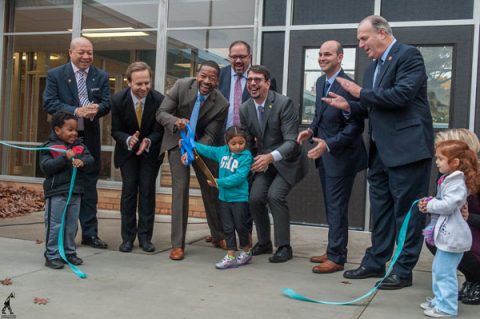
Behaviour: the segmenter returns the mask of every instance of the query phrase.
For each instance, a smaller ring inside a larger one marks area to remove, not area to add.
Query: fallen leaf
[[[9,277],[6,278],[2,280],[0,280],[0,283],[3,285],[11,285],[12,283],[12,282],[11,278],[7,278]]]
[[[351,282],[349,281],[341,281],[341,283],[346,284],[351,284]]]
[[[50,299],[46,298],[35,297],[34,299],[34,303],[40,305],[45,305],[50,301],[48,300]]]

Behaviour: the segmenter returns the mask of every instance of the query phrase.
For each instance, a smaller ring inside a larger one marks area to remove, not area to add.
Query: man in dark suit
[[[168,150],[168,157],[173,181],[172,186],[172,249],[169,256],[173,260],[180,260],[184,258],[185,238],[188,219],[188,211],[190,167],[182,165],[181,154],[178,144],[180,137],[180,130],[184,129],[189,122],[195,133],[195,140],[203,144],[210,145],[214,144],[216,134],[224,124],[228,109],[228,102],[217,89],[219,69],[218,64],[212,61],[206,61],[201,66],[195,78],[186,78],[177,80],[173,87],[168,91],[156,115],[156,119],[164,128],[164,134],[161,147],[161,153]],[[194,160],[192,165],[200,185],[204,205],[206,210],[207,220],[213,239],[219,242],[219,246],[226,247],[223,231],[217,210],[217,189],[208,185],[206,177]],[[214,161],[203,159],[215,177],[217,173],[217,167]]]
[[[329,106],[320,99],[330,92],[334,92],[353,100],[354,98],[347,93],[335,80],[338,76],[351,80],[344,72],[341,67],[343,56],[343,47],[338,41],[326,41],[320,47],[318,60],[320,67],[325,74],[318,78],[316,85],[316,104],[315,117],[309,128],[299,133],[296,142],[301,143],[310,138],[318,144],[307,153],[308,157],[314,159],[318,168],[323,192],[327,221],[329,226],[327,250],[325,254],[311,257],[311,262],[320,263],[311,270],[316,273],[330,273],[342,270],[347,259],[348,227],[348,205],[355,177],[358,172],[366,168],[367,164],[367,157],[365,147],[362,138],[364,123],[363,119],[355,118],[345,119],[342,111]]]
[[[295,184],[299,182],[305,175],[307,171],[306,157],[301,151],[301,147],[296,142],[299,124],[299,115],[297,109],[290,98],[269,90],[270,84],[270,72],[263,66],[257,65],[251,67],[248,72],[247,87],[251,97],[247,102],[242,105],[240,111],[242,127],[247,131],[249,144],[255,157],[251,169],[254,174],[249,199],[249,207],[256,225],[258,240],[257,244],[252,248],[252,255],[258,255],[273,252],[270,231],[270,222],[267,207],[267,203],[274,219],[274,231],[275,245],[279,249],[268,259],[273,263],[285,262],[292,258],[292,249],[290,245],[290,217],[286,197]]]
[[[361,101],[348,100],[332,92],[324,101],[347,112],[351,112],[350,116],[368,117],[370,134],[369,169],[370,200],[372,221],[372,246],[368,248],[359,268],[343,273],[346,278],[356,279],[384,276],[385,264],[392,255],[396,236],[405,217],[413,201],[427,195],[433,151],[433,126],[427,98],[427,77],[423,59],[417,48],[397,42],[387,21],[381,16],[370,16],[361,21],[356,32],[360,48],[364,49],[369,58],[376,59],[365,72],[363,88],[345,79],[337,78],[337,82],[349,93]],[[425,223],[425,214],[420,214],[414,206],[404,247],[391,273],[380,285],[379,289],[399,289],[412,285],[412,271],[418,259],[422,246],[422,237],[421,232]]]
[[[82,229],[82,244],[97,248],[107,249],[107,244],[98,237],[97,204],[97,190],[96,186],[100,171],[100,152],[101,144],[99,119],[110,112],[110,91],[107,73],[93,66],[93,46],[88,39],[81,37],[72,40],[69,51],[70,63],[49,70],[43,98],[43,107],[45,111],[51,114],[61,111],[72,113],[78,117],[78,130],[79,136],[84,138],[84,142],[95,159],[95,163],[84,173],[85,191],[82,197],[80,212],[80,221]]]
[[[151,241],[155,216],[155,182],[162,161],[163,155],[159,159],[160,145],[163,135],[163,127],[155,119],[155,115],[164,97],[161,93],[151,89],[152,70],[145,62],[134,62],[127,67],[126,76],[129,87],[112,96],[112,136],[116,142],[115,146],[114,161],[115,167],[119,167],[122,175],[121,215],[122,219],[121,227],[122,243],[118,249],[122,252],[132,252],[134,239],[138,236],[139,245],[145,252],[154,252],[155,248]],[[136,222],[137,199],[138,197],[138,227]]]

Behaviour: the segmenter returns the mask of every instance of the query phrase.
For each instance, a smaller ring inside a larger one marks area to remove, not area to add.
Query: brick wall
[[[99,198],[97,207],[100,209],[113,210],[120,211],[120,201],[121,191],[104,188],[98,188],[98,192]],[[156,194],[156,213],[168,215],[171,214],[171,194]],[[194,196],[195,197],[190,197],[189,216],[203,218],[205,218],[205,212],[202,199],[203,198]],[[42,184],[0,181],[0,186],[17,188],[24,187],[31,190],[39,192],[43,192]]]

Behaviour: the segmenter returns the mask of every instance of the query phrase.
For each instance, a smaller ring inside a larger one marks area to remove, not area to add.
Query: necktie
[[[381,72],[381,69],[384,63],[381,59],[378,59],[374,74],[373,88],[379,87],[378,86],[377,79],[378,79]]]
[[[256,108],[258,108],[259,122],[261,128],[263,129],[264,119],[264,106],[262,105],[260,105]]]
[[[86,83],[86,73],[80,70],[76,72],[78,73],[78,79],[77,83],[78,89],[78,97],[80,102],[80,106],[90,105]]]
[[[135,111],[138,124],[139,128],[141,128],[142,116],[143,111],[142,110],[142,101],[140,100],[138,100],[136,104]]]
[[[239,126],[240,124],[240,107],[242,99],[242,87],[241,83],[242,75],[237,75],[237,80],[235,81],[234,92],[234,110],[233,121],[233,125]]]
[[[325,84],[323,95],[324,97],[327,96],[328,93],[331,85],[329,81],[326,81]]]
[[[193,131],[194,132],[195,132],[197,123],[198,121],[199,113],[201,105],[204,102],[205,98],[204,96],[198,93],[196,101],[194,105],[190,119],[190,125]]]

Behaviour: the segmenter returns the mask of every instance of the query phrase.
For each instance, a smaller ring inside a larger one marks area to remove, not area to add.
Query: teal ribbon
[[[184,165],[187,166],[191,165],[191,164],[195,159],[194,153],[195,145],[195,137],[194,132],[189,123],[186,124],[186,129],[180,131],[180,134],[182,138],[182,142],[180,146],[181,153],[182,155],[187,154],[187,159]]]
[[[374,294],[378,289],[381,283],[388,277],[392,270],[399,256],[403,249],[405,243],[408,226],[411,216],[413,207],[418,204],[419,200],[415,200],[412,204],[409,210],[406,215],[399,232],[397,240],[397,246],[388,268],[386,272],[384,277],[371,289],[368,292],[361,296],[349,301],[334,301],[316,300],[302,295],[289,288],[284,288],[282,291],[283,294],[293,299],[303,301],[321,304],[332,305],[348,305],[353,304],[370,296]]]
[[[72,264],[67,260],[64,249],[64,242],[63,242],[65,223],[65,218],[68,206],[70,202],[74,187],[76,177],[77,173],[77,168],[73,166],[72,178],[71,178],[69,190],[67,199],[66,204],[63,210],[62,215],[61,224],[59,232],[58,241],[59,253],[62,258],[69,266],[74,274],[83,279],[88,276],[83,272],[76,266]],[[45,150],[66,153],[66,150],[56,148],[44,147],[24,147],[3,142],[0,141],[0,144],[10,147],[22,150],[39,151],[43,151]]]

